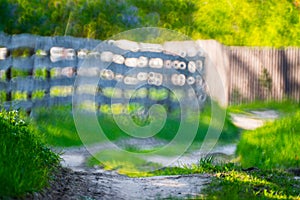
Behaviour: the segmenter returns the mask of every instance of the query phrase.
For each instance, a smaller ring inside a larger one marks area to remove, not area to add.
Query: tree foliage
[[[280,1],[272,0],[191,0],[187,1],[183,0],[72,0],[0,0],[0,30],[10,34],[27,33],[50,36],[61,35],[70,35],[78,37],[84,37],[102,39],[107,39],[108,37],[123,31],[135,28],[152,26],[173,29],[189,36],[195,39],[215,39],[226,45],[271,46],[281,47],[282,46],[300,46],[300,0],[284,0]]]

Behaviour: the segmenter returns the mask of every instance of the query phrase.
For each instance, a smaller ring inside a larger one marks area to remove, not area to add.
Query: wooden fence
[[[206,97],[205,82],[207,74],[214,73],[206,64],[209,57],[220,75],[216,78],[221,79],[224,86],[225,101],[220,104],[233,104],[263,100],[280,100],[290,98],[299,101],[300,97],[300,48],[275,49],[271,48],[225,47],[213,40],[204,41],[166,42],[162,44],[148,44],[125,41],[110,41],[102,43],[101,47],[95,48],[101,41],[69,37],[42,37],[25,34],[9,36],[4,34],[0,34],[0,101],[6,107],[20,107],[30,111],[32,107],[71,103],[73,94],[78,90],[88,100],[96,103],[95,107],[100,110],[103,105],[109,105],[113,102],[118,106],[126,99],[133,97],[131,101],[148,105],[159,102],[171,108],[179,105],[173,93],[163,85],[170,85],[180,92],[179,96],[190,97],[194,91],[197,99],[192,99],[185,105],[191,105],[195,103],[203,103]],[[79,74],[86,83],[93,80],[95,85],[85,84],[76,86],[75,81]],[[145,84],[135,95],[131,95],[139,84]],[[112,91],[116,87],[115,96],[112,96]],[[105,69],[103,68],[107,63],[111,64]],[[198,44],[206,53],[199,49]],[[210,84],[214,85],[214,79]],[[218,95],[214,97],[220,99]]]
[[[205,58],[192,42],[167,42],[163,44],[153,44],[139,43],[123,40],[103,42],[98,46],[101,41],[67,37],[42,37],[25,34],[11,36],[3,34],[0,37],[0,94],[1,102],[5,107],[22,108],[30,112],[32,108],[39,106],[48,106],[64,104],[74,102],[87,103],[93,109],[100,111],[111,105],[116,107],[117,112],[126,112],[128,105],[124,103],[130,99],[130,103],[139,103],[148,106],[154,103],[160,103],[171,109],[178,106],[177,98],[190,100],[183,105],[202,104],[206,98],[203,78]],[[182,49],[182,44],[189,44],[188,49]],[[197,98],[185,98],[192,96]]]
[[[233,104],[245,102],[251,102],[257,100],[275,100],[279,101],[288,98],[300,101],[300,48],[287,48],[283,49],[265,48],[230,47],[227,48],[229,59],[229,80],[230,84],[229,91],[229,102]]]

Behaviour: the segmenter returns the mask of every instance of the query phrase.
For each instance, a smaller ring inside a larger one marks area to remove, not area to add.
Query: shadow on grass
[[[90,123],[93,119],[93,115],[82,115],[80,119],[83,126],[79,127],[81,135],[78,135],[78,127],[76,129],[72,113],[72,109],[70,105],[68,106],[62,106],[52,107],[51,109],[45,108],[40,108],[34,111],[34,123],[37,128],[45,138],[45,142],[53,146],[59,146],[63,147],[74,146],[78,146],[82,145],[82,139],[86,145],[103,141],[104,138],[98,134],[98,127],[91,126]],[[113,141],[122,138],[129,138],[128,134],[121,130],[114,120],[113,116],[110,114],[102,114],[98,116],[99,124],[108,140]],[[214,129],[215,124],[211,124],[211,114],[210,107],[205,107],[201,112],[200,121],[196,122],[191,119],[190,123],[198,123],[199,125],[194,141],[195,142],[201,142],[206,135],[208,128]],[[155,136],[155,138],[164,139],[162,140],[171,141],[176,136],[180,123],[180,119],[177,117],[168,116],[163,127]],[[227,142],[237,141],[238,137],[238,129],[232,124],[228,115],[227,115],[224,123],[224,127],[220,136],[220,141]],[[188,128],[186,131],[186,136],[189,136],[195,133],[190,133]],[[183,140],[189,137],[184,137]]]

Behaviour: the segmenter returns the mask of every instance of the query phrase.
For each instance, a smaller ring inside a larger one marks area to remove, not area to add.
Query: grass
[[[17,49],[13,49],[11,55],[12,53],[12,57],[16,58],[17,57],[21,57],[23,58],[28,57],[33,54],[34,49],[23,47]]]
[[[96,133],[98,132],[97,127],[93,127],[90,122],[93,120],[89,115],[82,115],[80,120],[83,127],[79,127],[81,136],[78,135],[74,122],[72,112],[70,106],[61,106],[57,107],[53,107],[50,109],[41,108],[35,111],[34,123],[37,128],[43,135],[45,142],[53,146],[67,147],[70,146],[80,146],[83,144],[90,144],[105,141]],[[128,157],[128,153],[112,150],[108,150],[102,151],[93,156],[95,158],[90,158],[89,165],[100,165],[105,167],[105,169],[113,169],[121,173],[133,176],[141,176],[145,175],[145,170],[147,171],[161,167],[154,163],[150,163],[138,156],[132,156],[132,153],[151,153],[161,149],[161,148],[154,147],[148,150],[139,149],[132,147],[128,147],[124,150],[129,151],[130,155]],[[109,141],[112,141],[123,138],[130,138],[116,123],[112,115],[106,114],[98,115],[98,121],[105,134]],[[197,149],[200,147],[210,125],[211,119],[211,111],[209,107],[207,107],[201,112],[200,121],[198,121],[199,127],[194,139],[190,145],[188,150]],[[161,131],[154,137],[168,141],[173,140],[177,133],[180,124],[178,117],[168,117]],[[162,150],[158,155],[165,156],[175,156],[184,151],[188,140],[189,135],[194,135],[187,129],[185,129],[186,132],[180,141],[182,143],[169,146],[167,150]],[[225,143],[237,140],[238,136],[237,129],[230,121],[229,117],[226,116],[224,129],[221,134],[220,141]],[[149,123],[149,120],[133,118],[134,122],[142,126]],[[119,116],[121,122],[126,124],[125,117]],[[194,118],[191,118],[189,123],[195,123]],[[131,109],[137,109],[135,107]],[[100,159],[102,163],[99,162]]]
[[[82,141],[80,137],[77,132],[72,113],[72,109],[71,106],[57,106],[50,109],[46,108],[39,108],[33,111],[35,116],[33,122],[37,129],[42,135],[43,140],[48,144],[52,146],[65,147],[75,146],[79,146],[83,145]],[[94,133],[93,127],[89,127],[87,123],[87,126],[81,128],[85,129],[87,134],[89,133],[92,135],[93,131]],[[97,136],[93,135],[94,136],[90,137],[88,143],[100,142]]]
[[[240,141],[237,148],[237,153],[240,157],[241,164],[246,167],[255,166],[261,168],[267,169],[276,168],[287,168],[291,167],[300,168],[300,147],[299,143],[300,139],[300,108],[296,113],[274,121],[266,124],[264,126],[252,131],[248,131],[243,133]]]
[[[248,113],[248,111],[255,110],[274,110],[279,111],[282,115],[294,113],[296,110],[300,108],[300,104],[295,101],[286,99],[287,100],[279,101],[256,101],[251,103],[245,104],[236,105],[232,105],[228,107],[228,112],[233,113]]]
[[[166,168],[149,173],[148,176],[159,175],[191,174],[206,173],[213,175],[213,178],[211,184],[203,190],[204,196],[200,196],[195,199],[225,199],[223,200],[232,199],[300,199],[300,181],[293,178],[293,175],[285,171],[276,169],[270,170],[262,170],[258,169],[254,170],[246,170],[238,164],[229,162],[230,163],[225,163],[213,164],[214,157],[208,157],[206,158],[200,159],[199,163],[189,166]]]
[[[138,158],[124,159],[124,155],[117,153],[119,157],[118,161],[113,161],[109,158],[113,157],[116,152],[104,151],[101,155],[99,154],[104,161],[102,166],[108,170],[118,170],[119,173],[127,175],[131,177],[138,177],[175,175],[207,173],[213,176],[211,184],[207,187],[203,189],[203,194],[193,199],[272,199],[300,199],[300,181],[293,178],[293,175],[285,171],[276,169],[270,170],[257,169],[251,170],[244,169],[239,164],[228,162],[230,163],[224,163],[214,164],[214,157],[209,157],[203,158],[196,164],[179,167],[167,167],[152,171],[144,172],[136,166],[146,165],[156,167],[155,164],[147,162]],[[99,164],[98,160],[94,158],[89,161],[89,165]]]
[[[57,106],[50,109],[44,108],[39,108],[34,111],[34,123],[38,130],[42,133],[47,143],[51,145],[64,147],[71,146],[78,146],[82,145],[81,139],[77,132],[74,121],[71,109],[71,106]],[[98,116],[98,122],[109,140],[116,140],[116,139],[129,137],[116,123],[112,115],[108,114],[103,114]],[[202,142],[210,125],[213,129],[216,124],[211,124],[211,111],[209,105],[201,112],[200,121],[196,122],[191,119],[190,123],[198,123],[199,127],[195,137],[194,142]],[[171,141],[176,135],[180,123],[178,117],[168,117],[164,126],[155,136],[155,137],[169,141]],[[220,137],[220,141],[226,142],[231,142],[238,139],[237,128],[231,123],[228,114],[225,119],[223,130]],[[82,120],[86,120],[86,127],[81,127],[82,131],[87,133],[83,139],[89,144],[103,141],[97,134],[97,127],[88,127],[90,116],[86,115],[83,115]],[[137,119],[135,118],[139,116],[133,116],[133,120],[140,126],[149,122],[143,118]],[[125,118],[119,116],[121,121],[125,123]],[[187,136],[190,134],[187,128],[186,132]]]
[[[210,186],[204,189],[204,193],[206,194],[204,199],[225,199],[223,200],[232,199],[274,199],[300,199],[300,181],[293,178],[293,175],[283,171],[275,170],[264,170],[245,172],[238,168],[233,170],[220,172],[215,174]]]
[[[115,170],[119,172],[117,173],[128,175],[126,176],[135,177],[141,177],[148,176],[148,171],[152,169],[156,169],[161,167],[162,166],[156,163],[148,162],[138,156],[136,156],[132,155],[128,156],[128,153],[115,150],[104,150],[91,157],[88,161],[88,166],[92,166],[99,165],[105,169],[106,170]],[[98,161],[101,160],[101,162]]]
[[[212,183],[203,190],[205,196],[200,196],[196,199],[300,199],[300,181],[295,179],[293,174],[289,173],[287,169],[300,167],[299,156],[300,127],[299,129],[300,117],[299,104],[289,101],[279,103],[275,102],[257,102],[247,105],[231,106],[228,110],[240,113],[247,112],[251,110],[258,110],[273,109],[282,113],[281,118],[273,122],[268,123],[262,127],[255,130],[242,133],[241,141],[239,142],[237,153],[240,156],[239,163],[225,163],[213,164],[213,158],[209,157],[201,159],[198,164],[179,167],[168,167],[148,172],[141,173],[137,167],[139,163],[147,164],[145,160],[136,162],[133,158],[130,164],[117,162],[113,164],[112,160],[103,162],[101,166],[114,166],[110,169],[120,170],[118,171],[132,177],[169,175],[184,174],[209,173],[213,175]],[[128,173],[127,169],[136,169],[135,173]],[[129,150],[133,152],[139,152],[134,148]],[[94,165],[98,162],[94,157]]]
[[[42,142],[31,126],[29,125],[22,119],[17,111],[1,111],[0,114],[0,169],[0,198],[11,197],[20,197],[29,192],[35,192],[40,190],[47,186],[53,172],[59,164],[59,156],[50,151]]]
[[[100,131],[96,128],[98,127],[89,126],[92,116],[88,115],[81,115],[82,119],[86,122],[84,126],[79,128],[81,128],[85,134],[84,138],[80,138],[73,118],[72,109],[70,105],[65,106],[55,106],[50,109],[46,108],[37,108],[34,112],[34,116],[33,123],[37,128],[43,135],[44,141],[48,144],[52,146],[65,147],[75,146],[79,146],[83,145],[82,139],[87,144],[91,144],[103,141],[96,132]],[[106,133],[109,140],[115,140],[122,137],[126,137],[126,136],[113,120],[112,116],[108,115],[102,115],[97,118],[101,124],[102,130]]]
[[[281,112],[281,118],[273,122],[269,122],[262,127],[252,131],[243,132],[237,148],[237,154],[239,157],[240,166],[235,167],[229,171],[225,170],[215,173],[215,177],[209,187],[205,189],[206,196],[205,199],[300,199],[300,181],[294,179],[292,175],[286,172],[287,169],[292,168],[300,169],[299,157],[300,147],[299,143],[300,139],[300,113],[299,104],[295,102],[286,100],[282,102],[256,102],[248,104],[233,106],[229,108],[229,112],[242,113],[246,113],[251,110],[263,110],[272,109]],[[242,170],[251,168],[256,170]]]
[[[241,141],[239,142],[237,153],[240,157],[240,163],[224,163],[214,164],[214,157],[203,158],[197,164],[179,167],[168,167],[153,171],[144,169],[156,169],[162,167],[158,164],[149,162],[137,156],[130,156],[126,153],[107,149],[96,154],[94,158],[90,158],[88,164],[91,166],[96,165],[100,165],[107,170],[116,170],[120,173],[133,177],[166,175],[183,174],[208,173],[214,175],[211,184],[203,190],[204,196],[199,196],[200,199],[300,199],[300,181],[293,178],[293,175],[286,171],[287,168],[299,168],[299,148],[300,116],[299,105],[289,101],[282,103],[270,102],[268,103],[258,102],[248,105],[231,106],[228,110],[235,112],[246,112],[253,109],[275,109],[283,113],[283,118],[267,124],[259,129],[242,133]],[[40,109],[35,112],[35,124],[47,142],[54,146],[64,146],[83,145],[76,131],[70,106],[61,106],[50,109]],[[115,123],[111,115],[100,115],[98,120],[106,133],[110,140],[115,140],[126,136]],[[164,128],[159,133],[157,137],[171,141],[178,128],[178,121],[174,118],[168,118]],[[201,114],[199,123],[200,127],[196,136],[196,141],[201,141],[206,130],[211,121],[211,111],[209,107],[205,107]],[[220,139],[225,142],[238,139],[237,129],[231,124],[229,116],[225,117],[225,126]],[[89,118],[87,117],[84,122],[88,125],[81,128],[88,133],[94,132],[92,128],[88,126]],[[141,153],[144,151],[129,146],[126,150],[137,153]],[[94,134],[91,134],[92,138],[87,135],[91,143],[97,141]]]

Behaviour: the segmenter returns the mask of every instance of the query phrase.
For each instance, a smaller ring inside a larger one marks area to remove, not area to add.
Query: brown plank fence
[[[299,101],[300,97],[300,49],[291,47],[283,49],[265,48],[234,47],[228,47],[227,49],[229,57],[229,83],[229,102],[232,104],[247,102],[251,102],[257,100],[263,100],[267,101],[272,100],[280,101],[286,99],[291,99]]]

